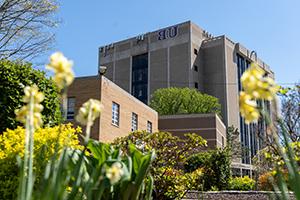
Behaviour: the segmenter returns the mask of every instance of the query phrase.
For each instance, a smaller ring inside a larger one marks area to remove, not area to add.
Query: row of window
[[[75,111],[75,98],[73,97],[69,97],[67,100],[67,120],[72,120],[74,119]],[[120,118],[120,105],[114,102],[112,104],[112,124],[116,126],[119,126]],[[133,112],[132,115],[131,131],[135,131],[138,130],[138,116],[137,114]],[[152,122],[148,121],[147,122],[147,132],[153,133],[152,132]]]
[[[119,126],[120,118],[120,105],[114,102],[112,104],[112,124],[116,126]],[[132,112],[131,123],[131,131],[135,131],[138,130],[138,115],[136,113]],[[147,122],[147,132],[152,133],[152,122],[148,121]]]

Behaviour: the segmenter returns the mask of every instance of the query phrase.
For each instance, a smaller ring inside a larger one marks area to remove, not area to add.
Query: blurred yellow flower
[[[255,63],[252,63],[250,68],[244,72],[241,78],[241,82],[244,90],[247,94],[251,95],[254,98],[259,99],[272,100],[276,94],[280,87],[276,85],[273,79],[269,77],[264,77],[265,71],[261,68]]]
[[[24,88],[24,92],[25,94],[23,98],[23,102],[28,103],[19,109],[15,110],[16,118],[19,121],[25,124],[26,122],[27,117],[31,116],[30,115],[30,104],[32,104],[33,108],[33,114],[32,112],[33,118],[33,124],[34,128],[38,128],[43,124],[42,117],[41,113],[43,109],[43,106],[39,103],[43,101],[44,97],[43,93],[38,91],[38,87],[35,85],[31,86],[27,86]]]
[[[73,82],[74,78],[74,74],[72,68],[73,62],[69,60],[60,52],[55,52],[57,53],[53,53],[50,58],[50,62],[46,67],[46,68],[51,70],[54,71],[55,74],[53,79],[54,81],[57,85],[59,89],[62,89],[68,86]]]
[[[80,124],[85,125],[87,125],[89,119],[92,124],[93,122],[96,118],[100,116],[100,113],[102,109],[102,105],[100,101],[98,100],[93,99],[89,99],[88,101],[83,104],[83,105],[79,110],[79,112],[77,116],[76,115],[76,119]],[[89,117],[90,114],[90,119]]]
[[[240,110],[241,116],[245,118],[245,123],[249,123],[248,124],[252,122],[256,122],[258,119],[260,115],[258,109],[257,110],[257,105],[255,100],[252,100],[251,96],[242,91],[241,93],[240,91],[240,100],[239,98]]]
[[[122,166],[119,162],[115,162],[111,167],[112,168],[107,169],[106,173],[106,177],[110,180],[111,185],[113,185],[119,181],[124,174],[124,172],[122,168]]]

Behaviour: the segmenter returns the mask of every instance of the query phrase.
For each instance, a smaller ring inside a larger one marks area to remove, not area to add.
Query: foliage
[[[131,133],[127,136],[122,138],[118,138],[112,143],[115,145],[121,147],[122,151],[127,152],[128,150],[128,145],[131,143],[135,144],[137,147],[143,151],[155,150],[157,156],[155,160],[152,165],[151,170],[154,177],[155,189],[155,193],[156,197],[168,199],[171,195],[173,198],[176,193],[178,198],[185,192],[186,188],[192,188],[191,183],[198,179],[195,179],[201,175],[196,173],[188,175],[182,172],[182,167],[185,160],[189,155],[199,151],[206,145],[206,141],[202,137],[195,134],[185,134],[183,138],[180,138],[171,134],[172,133],[164,132],[148,133],[144,131],[137,131]],[[171,176],[173,172],[177,175]],[[188,180],[188,184],[182,184],[187,183]],[[169,172],[166,174],[164,173]]]
[[[128,155],[122,155],[119,148],[113,148],[111,145],[98,142],[94,140],[90,140],[86,148],[82,151],[77,151],[70,149],[64,149],[59,160],[48,164],[47,168],[49,172],[45,174],[44,178],[41,185],[38,190],[34,191],[34,195],[36,199],[84,199],[120,199],[124,200],[139,199],[151,199],[153,184],[153,179],[149,174],[149,169],[155,155],[154,151],[147,153],[143,153],[136,149],[135,145],[129,145]],[[85,154],[87,149],[90,151],[90,155]]]
[[[0,199],[15,199],[16,192],[18,185],[18,180],[19,172],[16,157],[23,158],[24,156],[25,128],[19,127],[14,130],[8,130],[1,135],[0,136]],[[34,143],[35,141],[34,152],[35,160],[34,165],[34,169],[36,176],[36,184],[39,184],[41,178],[45,169],[47,162],[51,159],[55,152],[55,147],[59,152],[65,147],[71,147],[77,149],[83,148],[79,144],[77,136],[78,133],[82,133],[80,129],[75,129],[69,124],[67,125],[56,126],[52,128],[39,129],[35,132],[35,136]]]
[[[43,120],[45,124],[57,124],[61,119],[60,106],[60,102],[58,97],[57,88],[50,79],[46,78],[45,73],[37,70],[34,70],[29,63],[25,63],[14,61],[2,60],[0,63],[0,111],[1,109],[0,118],[0,133],[2,133],[6,128],[13,129],[20,125],[15,118],[15,110],[23,105],[22,99],[24,94],[23,89],[26,85],[31,85],[35,84],[38,86],[39,90],[43,92],[45,96],[45,98],[42,104],[44,108],[42,113],[43,115]]]
[[[216,113],[220,114],[221,107],[219,103],[217,98],[206,94],[202,94],[195,89],[185,88],[177,88],[174,87],[170,88],[164,88],[156,90],[153,95],[151,99],[150,106],[155,110],[161,115],[185,114],[198,113]]]
[[[189,181],[187,177],[182,170],[178,170],[168,167],[162,167],[157,170],[157,175],[153,177],[157,180],[155,186],[155,190],[158,191],[163,191],[161,192],[156,192],[155,200],[156,199],[162,199],[160,200],[167,199],[181,199],[184,195],[186,191],[188,188],[188,183]]]
[[[280,120],[279,121],[279,126],[280,124],[281,131],[283,138],[283,144],[285,147],[285,149],[282,149],[277,137],[276,140],[275,140],[279,150],[281,156],[283,160],[276,167],[276,174],[277,178],[276,185],[274,185],[274,189],[279,191],[280,189],[281,193],[278,198],[285,199],[289,199],[288,192],[290,190],[294,193],[295,197],[295,199],[300,200],[300,189],[299,191],[300,183],[300,176],[299,153],[299,151],[297,156],[297,151],[295,151],[295,146],[298,147],[298,145],[292,146],[289,142],[291,141],[291,137],[288,132],[288,130],[284,123]],[[287,176],[284,176],[286,172]]]
[[[153,168],[168,166],[173,168],[180,167],[180,163],[183,163],[188,155],[197,152],[206,145],[206,141],[200,136],[196,134],[192,133],[184,134],[184,138],[180,138],[171,134],[167,132],[161,132],[149,133],[145,131],[137,131],[131,133],[127,136],[116,139],[113,144],[117,146],[121,146],[123,151],[127,151],[129,142],[135,144],[142,150],[146,151],[155,149],[157,157],[153,164]]]
[[[293,88],[289,88],[286,92],[282,93],[281,98],[281,109],[282,119],[285,126],[289,135],[290,135],[290,139],[294,142],[300,142],[300,83]]]
[[[246,191],[253,190],[255,186],[255,180],[252,179],[247,176],[243,176],[245,177],[237,177],[230,179],[229,183],[229,187],[231,190],[235,190]]]
[[[0,20],[1,24],[0,29],[0,59],[15,58],[21,59],[32,58],[48,50],[54,39],[54,35],[51,30],[51,29],[55,27],[57,21],[53,15],[57,9],[57,2],[53,0],[3,0],[0,3]]]
[[[157,170],[157,174],[154,178],[159,181],[156,181],[155,190],[158,191],[163,191],[161,192],[156,192],[156,194],[155,198],[158,199],[164,200],[165,199],[182,199],[188,190],[202,190],[203,185],[202,182],[203,170],[200,168],[190,173],[184,173],[184,171],[168,167],[162,167]]]
[[[218,150],[213,150],[206,152],[199,153],[191,156],[186,160],[185,169],[185,170],[189,172],[194,171],[194,170],[199,168],[203,168],[203,176],[204,184],[203,189],[206,190],[211,190],[215,186],[218,190],[222,190],[227,188],[231,175],[231,161],[229,151],[228,149],[216,149]]]
[[[258,179],[258,186],[259,190],[269,191],[273,190],[273,187],[272,182],[274,179],[274,173],[270,171],[268,172],[266,172],[260,175]]]
[[[237,128],[231,126],[227,128],[226,141],[226,146],[230,152],[231,156],[233,160],[237,158],[240,158],[244,150],[245,149],[241,148],[241,144],[239,140],[240,140],[240,134]]]
[[[203,152],[196,154],[192,155],[189,157],[188,157],[184,166],[186,171],[189,172],[191,172],[199,168],[205,167],[205,166],[209,161],[211,154],[211,152],[206,151],[208,152]]]

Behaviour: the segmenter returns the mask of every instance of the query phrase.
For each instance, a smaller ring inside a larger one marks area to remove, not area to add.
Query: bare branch
[[[0,59],[7,58],[30,59],[48,50],[54,40],[54,36],[50,29],[56,26],[57,22],[53,15],[57,8],[57,4],[56,0],[4,0],[0,2]]]

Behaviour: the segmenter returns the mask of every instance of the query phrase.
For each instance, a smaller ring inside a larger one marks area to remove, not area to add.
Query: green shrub
[[[229,182],[229,188],[232,190],[237,190],[246,191],[253,190],[255,186],[255,180],[252,179],[247,176],[243,176],[245,177],[238,177],[232,178]]]
[[[186,172],[191,172],[199,168],[205,167],[205,166],[209,160],[211,153],[212,152],[203,152],[196,154],[192,155],[189,157],[184,165]]]
[[[188,190],[202,190],[202,179],[203,173],[201,168],[190,173],[184,173],[184,171],[183,170],[179,170],[168,167],[162,167],[158,169],[157,169],[155,174],[156,174],[154,178],[156,179],[155,189],[156,193],[156,199],[164,200],[173,199],[182,199]],[[157,191],[161,191],[162,192],[157,192]]]
[[[17,156],[23,158],[24,154],[25,136],[25,128],[19,127],[14,130],[8,130],[1,135],[0,136],[0,199],[15,199],[16,197],[19,179],[18,180],[19,172],[19,168],[17,164]],[[55,150],[56,144],[60,144],[57,146],[59,151],[64,147],[71,147],[77,149],[83,148],[79,144],[77,133],[81,133],[81,130],[72,128],[71,124],[66,125],[62,125],[60,129],[59,126],[48,128],[40,129],[36,130],[34,137],[34,170],[36,174],[35,180],[37,185],[39,183],[45,167],[47,163],[54,154]]]
[[[152,96],[150,106],[155,110],[161,115],[165,115],[193,113],[216,113],[221,114],[221,106],[217,98],[206,94],[201,93],[195,89],[185,88],[178,88],[172,87],[170,88],[164,88],[156,90]]]
[[[148,133],[144,131],[139,131],[129,134],[128,136],[116,139],[113,143],[116,146],[120,146],[124,152],[128,152],[128,146],[131,142],[143,151],[155,150],[157,156],[151,167],[151,172],[154,177],[155,193],[157,199],[165,199],[181,197],[187,189],[190,189],[197,186],[192,184],[199,179],[200,179],[198,170],[194,173],[185,174],[183,170],[183,165],[188,155],[198,152],[206,145],[206,141],[200,136],[196,134],[185,134],[185,138],[180,138],[171,134],[172,133],[164,132]],[[197,184],[202,181],[198,180]],[[172,173],[176,173],[173,176]]]
[[[198,168],[203,168],[203,179],[204,183],[203,188],[205,190],[212,190],[212,188],[216,188],[219,190],[223,190],[227,188],[228,188],[228,184],[231,176],[231,162],[230,155],[228,149],[216,149],[218,150],[213,150],[206,152],[199,153],[191,156],[186,160],[185,169],[186,171],[190,172]]]
[[[0,134],[8,128],[11,129],[15,129],[20,123],[16,121],[15,116],[15,110],[22,106],[24,104],[22,101],[24,93],[24,86],[28,86],[36,84],[41,92],[46,96],[42,104],[44,108],[42,112],[44,124],[57,124],[61,121],[60,102],[58,96],[57,88],[51,79],[48,79],[45,74],[46,73],[32,68],[31,64],[15,61],[1,60],[0,63],[0,126]]]
[[[155,187],[156,195],[155,199],[162,199],[160,200],[171,199],[182,199],[185,193],[188,188],[188,179],[187,177],[182,170],[178,170],[168,167],[163,167],[156,170],[156,174],[154,177],[156,181]]]

